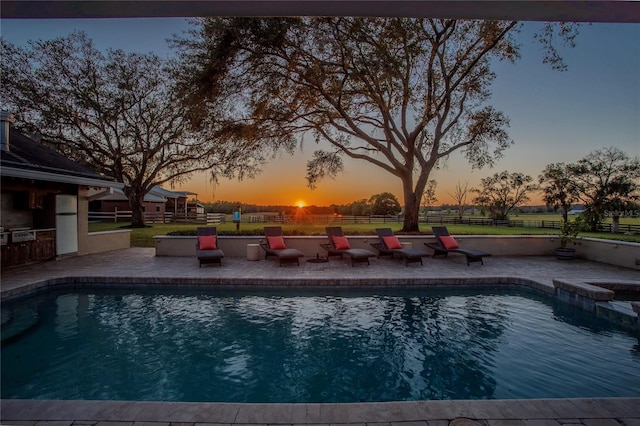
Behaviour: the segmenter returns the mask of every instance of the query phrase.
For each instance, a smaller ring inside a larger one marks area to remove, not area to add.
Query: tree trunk
[[[145,227],[144,219],[143,200],[145,194],[137,191],[132,191],[126,196],[128,196],[131,209],[132,213],[131,224],[132,228],[140,228]]]
[[[402,232],[419,232],[419,214],[421,194],[419,195],[414,192],[412,188],[411,181],[407,182],[403,182],[404,192],[404,202],[405,206],[404,217]]]
[[[611,229],[611,233],[617,233],[619,232],[620,216],[612,216],[612,222]]]

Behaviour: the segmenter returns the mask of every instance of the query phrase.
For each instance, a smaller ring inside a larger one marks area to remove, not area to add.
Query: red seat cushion
[[[383,239],[384,242],[386,247],[391,250],[397,249],[401,249],[402,245],[396,236],[384,236]]]
[[[455,249],[459,248],[459,246],[455,239],[451,236],[439,236],[440,240],[443,245],[446,249]]]
[[[334,245],[337,250],[348,250],[351,248],[349,243],[347,237],[343,236],[334,236],[332,237],[333,243]]]
[[[199,249],[202,250],[216,250],[217,248],[217,236],[215,235],[212,235],[208,236],[200,236],[198,237],[199,245]]]
[[[283,236],[267,236],[268,245],[271,250],[275,250],[286,249],[286,246],[284,241]]]

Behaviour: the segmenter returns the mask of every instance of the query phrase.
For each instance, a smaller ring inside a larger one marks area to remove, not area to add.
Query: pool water
[[[51,292],[3,306],[3,325],[1,398],[257,402],[342,402],[449,399],[483,399],[640,396],[640,349],[637,337],[579,309],[526,292],[514,290],[465,289],[347,290],[174,290],[168,291],[101,289],[86,291]]]

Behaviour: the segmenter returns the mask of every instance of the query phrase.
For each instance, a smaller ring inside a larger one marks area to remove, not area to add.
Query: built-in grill
[[[32,229],[28,227],[22,227],[20,228],[13,228],[9,229],[11,236],[11,242],[17,242],[34,241],[36,238],[36,230]]]
[[[34,241],[36,238],[36,230],[29,227],[16,227],[8,228],[0,227],[0,231],[1,245],[6,245],[10,243],[19,242]]]

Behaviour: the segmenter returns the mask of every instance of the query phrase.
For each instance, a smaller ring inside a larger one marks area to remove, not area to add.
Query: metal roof
[[[186,191],[172,191],[156,186],[149,191],[152,193],[168,198],[188,198],[189,195],[197,195],[197,193]]]
[[[92,186],[122,188],[123,184],[110,177],[99,174],[88,167],[69,159],[62,154],[41,144],[11,127],[9,134],[8,150],[0,150],[0,175],[4,177],[11,177]]]
[[[128,201],[128,199],[124,193],[123,190],[118,188],[119,189],[114,189],[112,193],[101,196],[95,199],[102,201]],[[150,192],[144,196],[143,201],[145,202],[160,203],[164,203],[168,200],[164,197],[153,194]]]
[[[158,186],[154,186],[144,197],[144,202],[152,202],[165,203],[168,198],[188,198],[189,195],[196,195],[198,194],[186,191],[173,191],[167,190]],[[96,198],[97,200],[108,201],[126,201],[127,198],[122,189],[115,189],[112,193]]]

